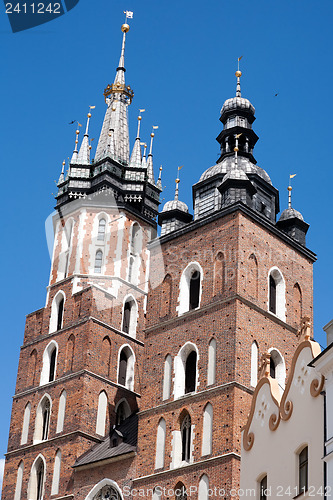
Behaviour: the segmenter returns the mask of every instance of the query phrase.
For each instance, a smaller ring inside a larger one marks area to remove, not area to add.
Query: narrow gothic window
[[[94,272],[97,273],[101,273],[102,263],[103,258],[103,254],[101,250],[96,251],[95,260]]]
[[[216,340],[212,339],[209,344],[208,353],[208,363],[207,382],[207,386],[211,385],[215,383],[216,373]]]
[[[185,365],[185,394],[192,392],[194,392],[196,388],[196,371],[197,359],[197,355],[196,351],[191,351],[187,357]]]
[[[128,359],[124,349],[121,351],[120,358],[119,371],[118,378],[118,382],[119,384],[124,386],[126,385],[127,365]]]
[[[17,475],[16,485],[15,492],[14,500],[21,500],[22,485],[23,477],[24,465],[23,461],[21,461],[18,468]]]
[[[64,303],[64,298],[61,298],[58,305],[57,325],[57,330],[60,330],[62,327],[63,321]]]
[[[51,495],[57,495],[59,492],[60,472],[61,464],[61,452],[62,451],[58,450],[55,456],[54,468],[53,475],[51,491]]]
[[[170,398],[171,388],[172,368],[172,359],[170,354],[168,354],[165,359],[164,366],[163,388],[163,401],[164,401]]]
[[[258,378],[258,345],[256,341],[254,341],[251,346],[251,382],[250,382],[252,387],[256,387]]]
[[[212,442],[213,420],[213,409],[212,404],[208,403],[205,408],[203,416],[203,424],[202,447],[202,456],[209,455],[212,453]]]
[[[54,347],[50,355],[50,363],[49,378],[49,382],[52,382],[55,378],[55,373],[56,359],[57,351],[56,347]]]
[[[133,277],[133,271],[135,260],[136,259],[132,256],[131,255],[129,262],[128,280],[131,284],[132,283]]]
[[[56,433],[62,432],[63,431],[65,416],[65,412],[67,395],[66,390],[63,390],[60,396],[59,401],[58,413],[57,422]]]
[[[189,310],[191,310],[195,309],[199,306],[200,284],[200,272],[196,270],[192,273],[190,280],[189,301]]]
[[[269,311],[275,314],[276,314],[276,283],[272,275],[270,275],[269,278]]]
[[[275,379],[276,379],[278,383],[281,390],[285,389],[285,376],[286,378],[285,362],[280,352],[276,349],[269,349],[270,359],[270,376]]]
[[[48,399],[46,398],[42,408],[42,441],[47,440],[48,436],[49,429],[50,413],[50,403]]]
[[[37,488],[37,495],[36,500],[42,500],[43,495],[44,475],[44,464],[42,460],[40,460],[36,470]]]
[[[31,406],[30,402],[26,405],[25,409],[24,414],[22,431],[21,440],[20,444],[22,445],[27,443],[28,439],[29,429],[30,418],[31,410]]]
[[[161,418],[158,424],[156,443],[155,465],[155,469],[160,469],[164,467],[165,444],[166,432],[166,424],[165,419]]]
[[[99,223],[98,230],[97,240],[100,241],[104,241],[105,235],[106,224],[106,220],[104,219],[100,219]]]
[[[299,494],[304,493],[308,490],[308,447],[305,447],[299,454]]]
[[[191,419],[189,414],[186,414],[186,415],[183,420],[181,426],[181,432],[182,452],[182,461],[190,462],[191,442]]]
[[[267,476],[264,476],[260,482],[259,488],[259,499],[262,500],[267,500]]]
[[[97,417],[96,426],[96,433],[103,436],[105,435],[106,418],[107,414],[107,408],[108,404],[107,395],[105,391],[103,391],[99,394],[98,405]]]
[[[132,306],[132,302],[131,301],[127,301],[126,303],[125,301],[123,316],[123,323],[122,328],[123,332],[128,333],[129,333],[130,328],[131,310]]]
[[[211,495],[209,493],[209,481],[208,476],[204,474],[201,478],[199,482],[199,492],[198,490],[199,495],[198,496],[199,500],[208,500]]]
[[[276,378],[276,368],[274,359],[271,356],[270,361],[270,374],[271,378]]]

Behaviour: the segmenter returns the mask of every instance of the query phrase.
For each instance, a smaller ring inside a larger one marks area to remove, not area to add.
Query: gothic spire
[[[159,175],[156,185],[162,192],[163,187],[162,189],[161,175],[162,177],[162,166],[160,166],[159,171]]]
[[[143,168],[147,168],[147,160],[146,153],[147,145],[146,143],[142,143],[144,144],[140,144],[144,146],[144,152],[143,154],[141,167]]]
[[[107,108],[100,136],[97,147],[95,160],[98,161],[108,156],[108,150],[107,148],[110,128],[114,131],[114,147],[115,151],[114,155],[117,162],[127,166],[129,162],[129,137],[127,111],[128,106],[130,105],[134,94],[130,87],[125,85],[125,53],[126,35],[130,28],[126,22],[121,28],[123,33],[122,47],[118,66],[113,84],[107,86],[104,92]]]
[[[153,131],[150,136],[151,136],[150,149],[148,156],[147,165],[147,174],[148,182],[152,183],[150,184],[155,184],[153,166],[153,157],[152,153],[153,141],[155,135]],[[153,130],[157,129],[159,127],[157,126],[153,126]]]
[[[60,176],[57,184],[58,186],[63,183],[65,179],[64,176],[64,167],[66,163],[67,162],[63,161],[62,166],[62,168]]]
[[[133,149],[130,160],[129,167],[132,168],[141,168],[142,164],[141,154],[140,137],[140,126],[142,118],[140,114],[138,117],[138,123],[137,134]],[[140,110],[140,112],[144,112],[144,110]]]
[[[89,165],[90,163],[90,155],[89,134],[89,125],[91,116],[92,116],[90,111],[88,112],[87,119],[86,130],[84,135],[77,159],[77,163],[83,165]],[[90,106],[90,110],[96,108],[94,106]]]
[[[77,128],[76,133],[75,143],[75,147],[73,153],[71,161],[72,164],[77,163],[78,157],[78,137],[80,132],[79,128]],[[80,124],[79,125],[80,127]]]

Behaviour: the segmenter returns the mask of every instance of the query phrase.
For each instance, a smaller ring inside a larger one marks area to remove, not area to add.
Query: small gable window
[[[103,217],[99,222],[98,231],[97,240],[100,241],[104,241],[105,237],[106,223],[106,221]]]

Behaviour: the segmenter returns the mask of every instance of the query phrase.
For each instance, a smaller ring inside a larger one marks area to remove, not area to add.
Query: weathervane
[[[236,96],[237,97],[241,97],[240,76],[241,78],[242,74],[242,73],[239,68],[240,68],[240,60],[241,60],[243,56],[239,56],[241,57],[238,57],[238,63],[237,68],[238,68],[235,74],[235,75],[237,78]]]
[[[291,199],[292,188],[291,183],[291,179],[292,179],[298,174],[290,174],[289,177],[289,185],[287,189],[288,189],[288,208],[290,209],[292,208]]]

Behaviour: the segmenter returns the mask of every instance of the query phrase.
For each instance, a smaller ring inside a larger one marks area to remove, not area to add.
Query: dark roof
[[[111,430],[110,434],[105,437],[102,442],[95,445],[76,460],[73,467],[77,467],[108,459],[133,452],[135,452],[137,448],[138,422],[138,417],[136,413],[130,416],[114,429]],[[116,438],[120,441],[117,446],[113,447],[113,439]],[[119,439],[122,434],[123,440]]]

